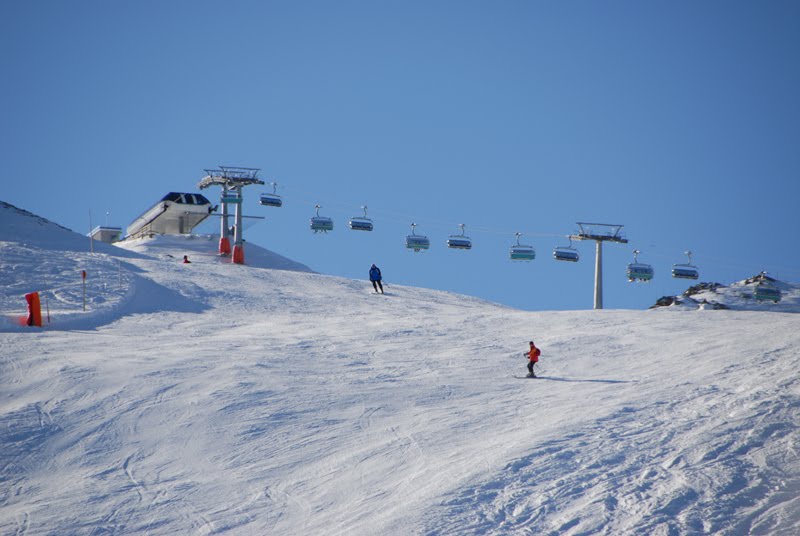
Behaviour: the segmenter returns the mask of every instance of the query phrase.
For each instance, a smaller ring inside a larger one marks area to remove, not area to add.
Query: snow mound
[[[652,308],[665,307],[676,309],[695,310],[699,309],[751,311],[763,311],[789,313],[800,313],[800,284],[768,279],[770,285],[781,291],[781,298],[779,302],[761,301],[755,299],[755,288],[762,276],[754,276],[727,286],[717,283],[700,283],[689,288],[681,296],[667,296],[660,298]]]
[[[218,249],[219,235],[192,235],[160,235],[124,240],[114,244],[119,248],[139,253],[153,257],[178,259],[182,260],[184,255],[188,255],[191,262],[204,262],[231,263],[230,257],[220,257],[217,253]],[[307,272],[314,272],[309,267],[249,242],[245,242],[245,261],[247,266],[260,268]]]

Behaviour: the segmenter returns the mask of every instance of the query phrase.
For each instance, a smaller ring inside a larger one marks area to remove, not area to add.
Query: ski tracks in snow
[[[800,409],[800,381],[794,380],[776,387],[774,392],[721,392],[715,387],[686,384],[673,399],[622,408],[605,417],[585,424],[565,437],[536,444],[532,453],[505,466],[499,473],[473,487],[465,488],[444,500],[431,514],[437,521],[426,528],[425,535],[485,534],[490,535],[521,534],[575,535],[582,534],[792,534],[780,523],[800,506],[798,478],[775,473],[774,467],[800,463],[796,446]],[[727,412],[730,426],[718,427],[719,412]],[[745,509],[747,516],[735,515]]]

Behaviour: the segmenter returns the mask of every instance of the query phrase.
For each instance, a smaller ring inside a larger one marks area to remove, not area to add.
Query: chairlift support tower
[[[220,255],[231,255],[228,220],[229,216],[228,204],[235,204],[234,246],[232,252],[232,263],[244,264],[244,245],[242,221],[243,217],[242,210],[242,187],[254,184],[264,185],[264,181],[256,177],[259,169],[227,166],[219,166],[219,169],[205,170],[207,174],[197,185],[201,190],[215,185],[222,186],[221,199],[222,211],[219,250]]]
[[[594,293],[594,309],[603,309],[602,270],[602,246],[603,242],[609,242],[625,244],[629,241],[619,235],[623,225],[615,225],[609,224],[577,222],[580,230],[577,234],[570,235],[570,239],[575,240],[592,240],[596,242],[595,276]]]

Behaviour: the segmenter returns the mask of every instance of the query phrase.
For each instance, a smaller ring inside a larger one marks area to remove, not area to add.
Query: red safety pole
[[[48,325],[51,321],[49,307],[49,300],[48,296],[49,292],[49,285],[46,276],[44,277],[45,283],[45,287],[46,287],[44,292],[46,309],[47,321]]]

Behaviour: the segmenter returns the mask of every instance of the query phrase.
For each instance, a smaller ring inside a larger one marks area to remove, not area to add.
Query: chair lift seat
[[[315,232],[327,232],[333,230],[333,221],[331,218],[325,217],[316,216],[311,218],[310,223],[310,228]]]
[[[779,302],[781,298],[781,293],[779,289],[759,283],[756,286],[754,295],[757,301],[762,301],[769,300],[775,303]]]
[[[629,281],[641,281],[645,282],[649,281],[653,278],[654,272],[653,268],[649,264],[639,263],[633,263],[628,265],[627,274]]]
[[[373,231],[373,224],[371,220],[365,218],[353,217],[349,222],[349,227],[351,230],[368,231]]]
[[[282,207],[282,199],[279,195],[266,193],[262,193],[260,196],[260,204],[263,206],[278,207]]]
[[[688,265],[673,265],[672,270],[672,277],[679,279],[688,279],[695,280],[699,278],[699,273],[696,267]]]
[[[579,259],[579,254],[577,250],[570,248],[559,248],[554,249],[553,253],[553,257],[557,260],[562,261],[577,262]]]
[[[513,261],[530,261],[535,259],[535,251],[532,246],[520,244],[520,238],[523,234],[520,232],[515,233],[517,242],[510,247],[510,259]]]
[[[535,250],[531,246],[519,245],[515,245],[510,248],[510,259],[513,260],[529,261],[535,259]]]
[[[472,242],[469,238],[460,236],[452,236],[447,240],[447,244],[448,248],[469,250],[472,246]]]
[[[429,249],[430,245],[430,241],[426,236],[416,235],[410,235],[406,237],[406,249],[413,249],[416,253],[416,251],[425,250]]]

